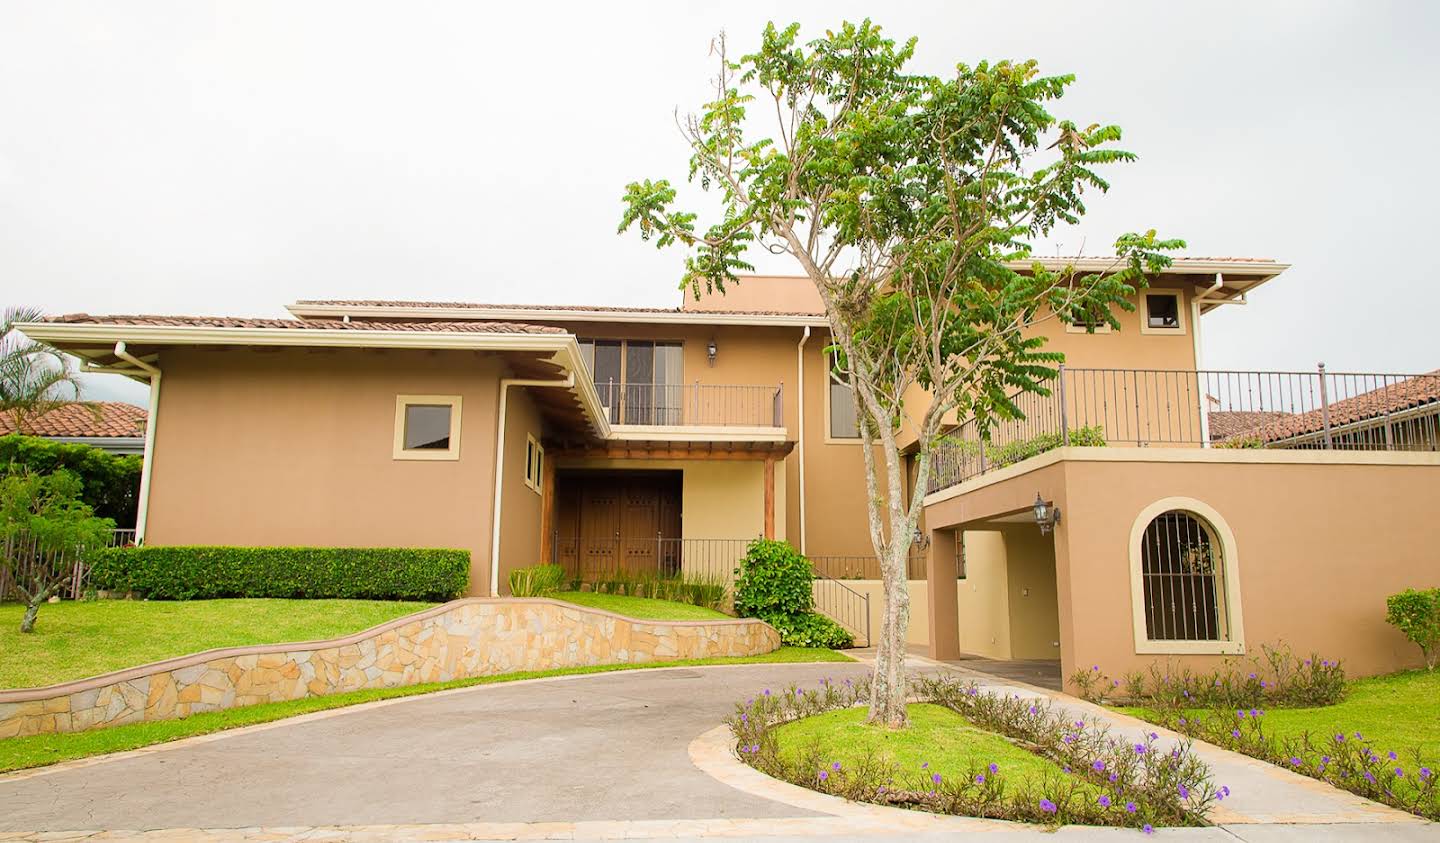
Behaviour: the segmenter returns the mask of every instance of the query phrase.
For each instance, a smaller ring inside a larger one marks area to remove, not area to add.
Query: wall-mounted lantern
[[[713,367],[716,361],[718,350],[717,345],[714,339],[711,339],[707,346],[707,357],[709,365]]]
[[[1042,535],[1049,534],[1056,524],[1061,522],[1061,513],[1059,508],[1046,501],[1038,493],[1033,506],[1034,517]]]
[[[912,534],[912,546],[923,550],[928,549],[930,543],[930,538],[927,532],[923,531],[917,527]]]

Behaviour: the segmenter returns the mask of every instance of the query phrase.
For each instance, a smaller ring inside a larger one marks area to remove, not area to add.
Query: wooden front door
[[[578,472],[560,472],[557,481],[556,547],[559,563],[586,581],[620,570],[632,574],[671,572],[679,565],[681,472]]]

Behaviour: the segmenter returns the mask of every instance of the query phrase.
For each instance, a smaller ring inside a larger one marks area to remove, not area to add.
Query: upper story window
[[[1066,333],[1076,333],[1107,334],[1113,333],[1111,325],[1102,318],[1097,318],[1091,319],[1082,318],[1072,322],[1066,321]]]
[[[1177,291],[1149,291],[1144,294],[1144,309],[1142,325],[1142,333],[1183,333],[1185,329],[1183,315],[1181,294]]]
[[[590,370],[602,404],[608,408],[609,419],[612,424],[662,425],[681,423],[683,379],[683,347],[682,343],[632,340],[579,339],[582,356]]]
[[[395,428],[392,457],[396,459],[413,460],[455,460],[459,458],[461,403],[461,397],[457,395],[399,395],[396,399]]]
[[[827,437],[831,439],[844,440],[860,440],[857,402],[851,386],[842,380],[834,371],[831,357],[827,354],[825,359],[827,375]]]
[[[524,478],[526,486],[537,493],[542,493],[543,483],[544,457],[544,448],[533,435],[527,434],[525,458],[525,469]]]

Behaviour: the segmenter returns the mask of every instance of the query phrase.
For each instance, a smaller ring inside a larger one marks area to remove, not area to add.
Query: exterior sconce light
[[[718,350],[717,345],[714,339],[709,341],[707,348],[707,358],[710,366],[714,366],[716,359]]]
[[[1038,494],[1033,505],[1034,518],[1043,536],[1049,534],[1056,524],[1061,522],[1061,514],[1060,509],[1047,502]]]
[[[917,547],[922,550],[928,549],[930,542],[929,534],[916,527],[912,536],[912,546]]]

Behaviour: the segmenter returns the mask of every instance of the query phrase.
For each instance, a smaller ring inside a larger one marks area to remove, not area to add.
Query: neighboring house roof
[[[52,317],[44,320],[49,323],[155,327],[175,327],[256,329],[446,332],[530,334],[566,334],[562,328],[513,322],[484,321],[436,322],[382,322],[253,318],[137,315],[118,315],[96,316],[81,313]]]
[[[144,408],[122,402],[90,402],[86,404],[69,404],[61,406],[30,422],[31,434],[44,437],[63,438],[131,438],[144,436],[147,412]],[[10,413],[0,413],[0,435],[16,432],[15,420]]]
[[[1357,395],[1329,403],[1328,417],[1331,430],[1391,416],[1440,402],[1440,369],[1398,381]],[[1325,414],[1320,408],[1302,413],[1278,413],[1273,421],[1230,434],[1267,442],[1275,442],[1322,432],[1325,428]],[[1226,413],[1210,413],[1212,438],[1214,434],[1215,417],[1230,415]]]
[[[320,306],[406,308],[500,310],[522,310],[540,312],[555,311],[568,312],[631,314],[663,314],[688,312],[679,307],[670,308],[650,307],[522,304],[501,304],[391,300],[298,300],[296,306]],[[772,310],[731,310],[724,313],[755,315],[797,315],[824,316],[823,312],[796,314],[790,311]]]
[[[1207,414],[1210,441],[1222,441],[1233,436],[1242,435],[1292,414],[1281,412],[1234,411],[1212,411]]]

